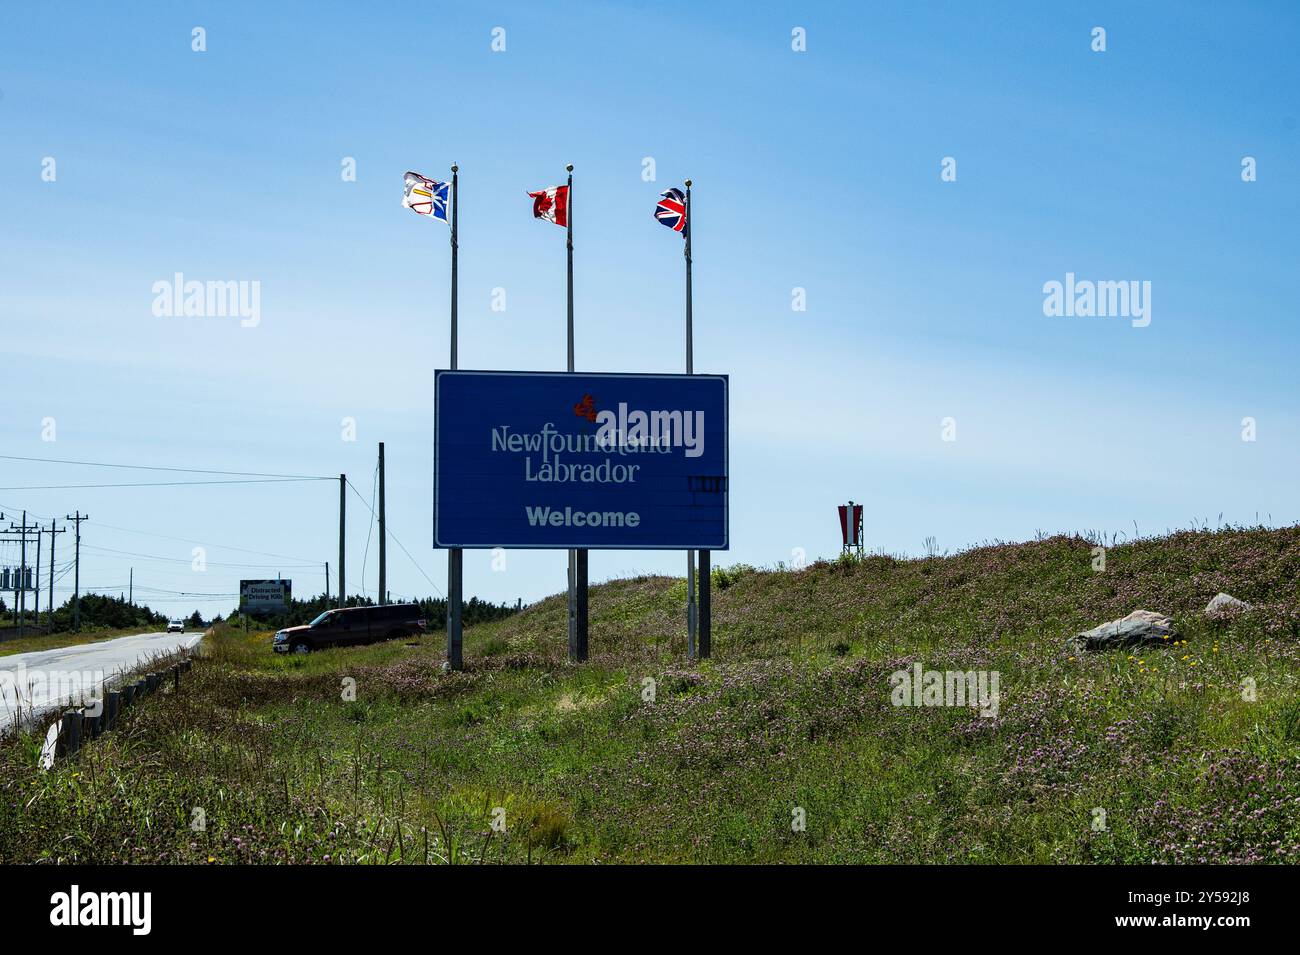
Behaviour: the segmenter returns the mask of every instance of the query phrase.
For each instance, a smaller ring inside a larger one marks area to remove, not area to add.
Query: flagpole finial
[[[454,173],[458,173],[458,164],[454,162],[449,169]]]
[[[574,168],[573,164],[569,163],[570,164],[566,164],[566,171],[570,173],[572,172]]]
[[[693,183],[691,179],[686,179],[685,181],[685,185],[687,188],[691,188]]]

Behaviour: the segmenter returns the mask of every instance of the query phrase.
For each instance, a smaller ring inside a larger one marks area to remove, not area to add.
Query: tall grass
[[[910,561],[876,554],[789,571],[715,570],[714,659],[691,667],[683,660],[683,583],[673,578],[641,577],[592,588],[590,664],[575,668],[565,658],[566,603],[559,595],[467,633],[465,672],[443,674],[441,637],[300,655],[272,655],[268,635],[221,629],[179,693],[151,697],[75,760],[46,774],[35,769],[31,736],[0,745],[0,861],[415,863],[582,862],[1292,862],[1300,845],[1300,583],[1300,530],[1256,528],[1190,532],[1123,543],[1108,550],[1105,573],[1094,572],[1090,539],[1059,536]],[[891,706],[889,674],[918,662],[926,668],[999,671],[1002,697],[994,719],[965,708]],[[1172,613],[1181,639],[1135,652],[1082,656],[1065,645],[1068,635],[1141,607]],[[1230,622],[1207,622],[1200,609],[1220,589],[1252,602],[1252,611]]]

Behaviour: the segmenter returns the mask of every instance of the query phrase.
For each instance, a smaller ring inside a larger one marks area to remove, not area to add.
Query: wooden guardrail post
[[[96,702],[92,701],[82,712],[82,739],[88,741],[97,737],[102,731],[102,702],[99,702],[100,709],[98,714],[91,712],[96,706]]]
[[[81,743],[82,715],[78,710],[68,710],[62,716],[62,729],[60,735],[60,747],[61,755],[70,756],[74,754],[79,750]]]

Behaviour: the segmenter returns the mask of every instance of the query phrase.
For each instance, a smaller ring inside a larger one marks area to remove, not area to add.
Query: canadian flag
[[[527,193],[534,201],[533,210],[535,218],[546,220],[562,227],[568,227],[568,210],[569,186],[552,186],[537,192]]]

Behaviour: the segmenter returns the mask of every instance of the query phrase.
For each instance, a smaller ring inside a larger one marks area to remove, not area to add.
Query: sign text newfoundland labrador
[[[728,548],[727,376],[458,371],[438,370],[435,381],[434,547],[472,548],[701,549],[720,550]]]

